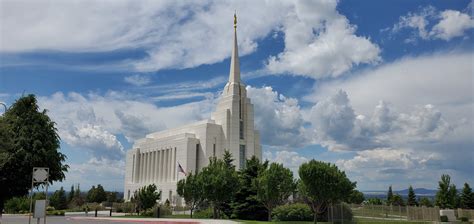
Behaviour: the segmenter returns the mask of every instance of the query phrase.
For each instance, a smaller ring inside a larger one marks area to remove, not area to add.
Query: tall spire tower
[[[251,155],[255,155],[261,159],[261,150],[259,133],[254,128],[254,115],[253,106],[246,94],[246,89],[240,78],[240,70],[237,39],[237,17],[234,13],[234,33],[230,68],[229,79],[224,89],[218,104],[214,113],[210,116],[216,123],[222,127],[222,133],[224,141],[222,145],[224,150],[228,150],[235,158],[234,162],[237,167],[242,168],[245,166],[245,162]]]
[[[229,83],[240,83],[240,72],[239,57],[238,53],[237,34],[237,17],[235,13],[234,15],[234,33],[233,46],[231,60],[230,70],[229,79]]]

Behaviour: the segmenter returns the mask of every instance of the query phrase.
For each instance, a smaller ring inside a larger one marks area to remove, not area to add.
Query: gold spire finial
[[[238,27],[237,26],[237,20],[236,11],[234,14],[234,28]]]

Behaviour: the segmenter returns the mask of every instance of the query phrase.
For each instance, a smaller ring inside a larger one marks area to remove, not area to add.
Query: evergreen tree
[[[246,161],[245,167],[239,171],[239,178],[240,186],[239,190],[236,194],[234,200],[232,204],[233,211],[232,218],[247,220],[259,220],[263,221],[268,219],[268,214],[265,208],[256,198],[257,190],[252,183],[257,179],[258,175],[264,171],[268,166],[268,161],[261,163],[258,157],[252,156],[252,158]]]
[[[56,209],[58,210],[62,210],[67,208],[67,200],[66,193],[63,188],[62,186],[61,188],[53,193],[49,200],[51,205],[52,206]]]
[[[80,184],[79,185],[78,183],[77,188],[74,193],[74,197],[76,198],[80,198],[81,197]]]
[[[90,203],[95,202],[96,196],[96,186],[95,188],[94,184],[88,192],[86,197],[86,201]]]
[[[457,193],[456,186],[450,182],[450,176],[446,174],[443,174],[440,181],[439,182],[438,192],[436,193],[435,202],[436,205],[443,209],[447,208],[451,208],[452,209],[456,207],[457,207],[458,198]]]
[[[408,190],[408,194],[407,205],[412,206],[416,206],[418,205],[417,200],[413,187],[412,188],[411,184]]]
[[[399,194],[395,194],[392,198],[392,200],[391,204],[397,206],[405,206],[405,203],[403,199]]]
[[[460,200],[460,207],[466,209],[474,209],[474,193],[473,193],[471,188],[468,183],[464,183],[464,185],[463,189],[461,193]]]
[[[387,203],[388,205],[392,204],[393,198],[393,194],[392,187],[390,184],[387,194]]]
[[[74,185],[72,185],[70,191],[68,195],[68,203],[69,203],[73,200],[75,192],[74,187]]]
[[[100,203],[105,202],[103,201],[107,201],[107,194],[102,185],[100,184],[99,183],[96,189],[96,195],[95,202]]]

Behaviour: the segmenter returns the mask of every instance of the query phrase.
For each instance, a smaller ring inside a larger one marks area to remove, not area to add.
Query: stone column
[[[140,170],[140,150],[141,149],[137,148],[134,157],[134,169],[133,180],[131,180],[135,183],[138,183],[139,179]]]

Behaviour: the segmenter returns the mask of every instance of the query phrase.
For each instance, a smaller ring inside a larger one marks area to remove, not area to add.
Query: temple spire
[[[239,58],[238,53],[237,34],[237,30],[236,32],[237,24],[237,17],[235,13],[234,15],[234,36],[232,53],[231,60],[230,72],[229,79],[229,83],[233,83],[232,82],[236,83],[240,83],[240,73]]]

